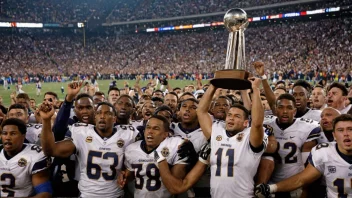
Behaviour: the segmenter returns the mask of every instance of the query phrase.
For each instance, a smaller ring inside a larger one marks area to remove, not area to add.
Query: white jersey
[[[139,126],[143,126],[143,120],[137,121],[133,120],[130,122],[130,126],[131,125],[136,128]]]
[[[275,164],[275,168],[271,178],[272,182],[276,183],[292,176],[304,170],[304,163],[302,159],[301,150],[304,143],[309,141],[316,140],[320,137],[320,125],[315,121],[307,119],[299,118],[296,119],[293,124],[284,130],[283,130],[278,126],[276,121],[277,117],[273,116],[266,116],[264,122],[266,124],[273,128],[274,135],[279,144],[278,157]]]
[[[40,136],[42,129],[42,124],[27,124],[27,126],[26,139],[27,139],[29,143],[36,144],[40,145]]]
[[[308,113],[307,111],[302,117],[299,118],[309,119],[319,122],[320,122],[321,118],[321,112],[323,111],[319,110],[315,110],[309,109]],[[298,117],[297,119],[299,119]]]
[[[129,125],[117,125],[114,129],[114,134],[109,138],[102,138],[95,130],[94,125],[90,125],[83,123],[76,123],[71,128],[71,139],[76,148],[76,153],[80,171],[80,178],[78,186],[82,197],[116,197],[123,196],[124,192],[117,184],[117,176],[122,168],[125,148],[135,140],[136,132],[131,130],[133,127]]]
[[[254,191],[254,177],[257,171],[258,166],[267,144],[268,139],[266,134],[264,134],[263,142],[264,144],[264,149],[257,153],[253,152],[249,142],[250,132],[250,128],[246,128],[241,132],[232,137],[228,137],[224,127],[218,121],[212,124],[211,145],[211,154],[210,158],[211,172],[211,196],[216,198],[253,197]]]
[[[31,196],[34,191],[34,188],[32,184],[32,175],[33,175],[48,168],[51,163],[51,158],[48,158],[44,155],[40,146],[33,144],[24,144],[24,149],[16,155],[9,160],[5,157],[4,150],[5,149],[1,149],[0,158],[0,193],[1,197],[27,197]]]
[[[129,171],[134,172],[135,178],[135,184],[134,197],[143,198],[167,198],[172,196],[170,193],[162,183],[157,163],[154,158],[154,151],[148,152],[144,149],[145,142],[141,140],[134,143],[130,145],[126,148],[125,157],[125,166]],[[168,164],[173,165],[180,164],[184,164],[184,161],[179,160],[177,152],[179,145],[183,144],[183,139],[179,137],[171,137],[166,139],[158,146],[157,151],[165,155]]]
[[[337,145],[335,141],[330,143],[323,143],[318,145],[312,149],[311,154],[309,158],[309,163],[313,166],[323,175],[326,182],[327,188],[327,194],[328,198],[334,198],[339,197],[348,198],[352,198],[352,187],[351,189],[352,182],[352,165],[347,162],[341,157],[337,151]]]
[[[202,128],[198,128],[193,131],[185,132],[180,125],[182,124],[178,123],[172,123],[170,127],[174,132],[174,135],[179,136],[183,137],[182,138],[190,140],[192,143],[196,152],[198,153],[203,145],[208,142],[201,129]]]

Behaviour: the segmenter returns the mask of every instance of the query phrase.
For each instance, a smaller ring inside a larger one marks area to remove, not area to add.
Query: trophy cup
[[[230,32],[228,40],[227,52],[226,59],[225,70],[219,70],[215,72],[215,77],[213,80],[209,81],[216,87],[235,90],[242,90],[251,88],[251,83],[247,79],[253,75],[246,71],[245,54],[245,41],[244,32],[247,27],[249,23],[248,21],[246,12],[243,10],[238,8],[234,8],[227,11],[224,17],[224,24],[227,30]]]

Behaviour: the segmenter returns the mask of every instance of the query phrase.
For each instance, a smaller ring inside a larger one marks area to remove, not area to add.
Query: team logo
[[[241,133],[237,135],[237,138],[236,138],[238,142],[241,142],[244,136],[244,135],[245,134]]]
[[[117,141],[117,145],[120,149],[121,148],[123,147],[125,143],[124,140],[120,139]]]
[[[169,155],[169,149],[166,147],[164,147],[161,152],[162,156],[164,157],[168,157]]]
[[[351,167],[350,165],[349,170],[352,170],[352,166]]]
[[[27,164],[27,160],[24,158],[20,158],[18,162],[18,165],[21,167],[25,167]]]
[[[216,138],[217,141],[221,141],[222,140],[222,136],[220,135],[219,134]]]
[[[329,173],[336,173],[336,167],[334,166],[328,166],[328,169]]]
[[[84,140],[88,143],[91,143],[93,138],[90,136],[86,137],[86,140]]]

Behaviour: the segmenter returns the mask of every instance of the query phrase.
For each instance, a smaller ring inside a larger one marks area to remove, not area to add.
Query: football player
[[[125,157],[125,164],[127,168],[126,170],[121,172],[119,176],[119,185],[123,188],[126,182],[135,179],[135,186],[134,197],[171,197],[171,193],[166,189],[161,180],[157,163],[164,160],[172,167],[172,175],[178,178],[183,178],[185,174],[185,169],[186,165],[183,159],[179,158],[177,152],[179,147],[184,140],[179,137],[168,137],[169,131],[169,122],[164,116],[153,115],[147,123],[144,133],[145,139],[133,143],[126,148]]]
[[[95,116],[95,126],[84,123],[77,123],[71,127],[67,134],[70,137],[65,140],[56,143],[51,132],[51,128],[48,121],[54,113],[52,106],[43,103],[39,111],[43,120],[42,143],[44,153],[53,157],[66,158],[75,153],[80,167],[80,177],[78,185],[80,192],[80,197],[119,197],[124,195],[123,191],[117,184],[117,173],[122,169],[124,153],[126,146],[133,142],[135,137],[134,134],[125,131],[121,131],[123,127],[117,128],[114,127],[117,114],[113,106],[109,103],[102,102],[98,104]]]
[[[45,157],[40,146],[33,144],[26,144],[24,143],[26,131],[26,126],[23,121],[15,118],[10,118],[2,122],[1,129],[1,137],[3,144],[0,148],[0,193],[1,197],[27,197],[35,195],[35,197],[51,197],[52,189],[49,179],[49,173],[47,170],[50,165],[52,159]]]
[[[275,169],[271,177],[271,182],[278,182],[304,170],[304,164],[306,161],[312,148],[317,144],[316,140],[320,137],[320,126],[316,121],[302,118],[295,119],[294,116],[296,112],[296,106],[295,104],[296,100],[291,94],[283,94],[278,97],[276,104],[276,109],[277,117],[273,116],[269,116],[265,117],[264,124],[265,124],[273,128],[274,135],[279,144],[275,162]],[[298,191],[292,192],[290,197],[299,197],[301,193],[299,189]],[[277,195],[277,197],[289,197],[290,195]]]
[[[198,119],[202,130],[205,136],[211,143],[211,153],[210,157],[211,175],[210,184],[211,182],[211,197],[249,197],[253,196],[254,184],[254,179],[260,160],[261,156],[265,150],[267,143],[267,138],[264,132],[263,126],[264,112],[260,97],[260,88],[261,80],[257,78],[249,78],[253,90],[252,103],[252,120],[251,127],[247,127],[249,123],[249,112],[244,106],[237,104],[231,107],[228,112],[226,118],[226,126],[218,122],[213,123],[208,112],[212,98],[217,88],[211,84],[202,98],[198,107],[197,112]]]
[[[40,145],[40,136],[42,128],[42,125],[40,124],[28,124],[29,117],[27,108],[20,104],[14,104],[10,106],[7,114],[7,118],[16,118],[21,120],[27,124],[26,141],[26,142]]]
[[[320,117],[321,111],[319,110],[314,110],[310,109],[307,107],[307,103],[309,98],[309,92],[311,89],[311,85],[307,82],[303,80],[299,80],[294,83],[293,88],[293,95],[296,100],[296,113],[295,118],[301,118],[310,119],[314,120],[318,122],[320,121]]]
[[[258,185],[255,190],[255,195],[258,197],[269,197],[270,193],[281,192],[289,192],[309,184],[323,176],[327,185],[327,198],[344,197],[352,197],[352,187],[351,189],[352,176],[351,172],[352,166],[352,115],[344,114],[335,118],[333,122],[333,135],[336,142],[322,143],[313,148],[309,157],[309,165],[301,172],[278,183],[269,185],[263,184]]]
[[[329,107],[327,107],[322,111],[321,115],[321,119],[320,124],[322,130],[319,140],[318,138],[318,143],[323,143],[330,142],[334,141],[333,134],[333,120],[338,116],[342,114],[337,110],[333,108]]]

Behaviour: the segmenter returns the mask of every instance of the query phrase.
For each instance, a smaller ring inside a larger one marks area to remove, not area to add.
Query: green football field
[[[66,83],[42,83],[42,87],[41,96],[37,97],[36,94],[36,88],[35,83],[30,84],[26,85],[23,85],[22,90],[26,92],[25,93],[29,94],[30,98],[32,98],[36,99],[37,104],[41,102],[43,97],[43,94],[48,91],[52,91],[58,94],[60,100],[63,100],[65,96],[68,82],[64,82]],[[16,90],[14,83],[9,91],[3,87],[4,86],[0,87],[0,97],[1,95],[3,99],[3,103],[7,108],[10,104],[10,94]],[[183,88],[184,86],[189,85],[191,84],[196,85],[196,81],[180,80],[170,80],[167,82],[169,82],[172,88],[177,87]],[[107,94],[107,93],[111,80],[100,80],[98,82],[100,90]],[[119,88],[123,88],[124,86],[124,81],[126,80],[117,80],[117,87]],[[128,82],[130,87],[134,87],[135,81],[129,80],[126,81]],[[140,83],[141,87],[145,86],[150,81],[140,81]],[[65,90],[64,94],[61,93],[61,87],[63,86]],[[207,83],[209,81],[203,81],[203,83]],[[159,83],[158,88],[161,87]]]

